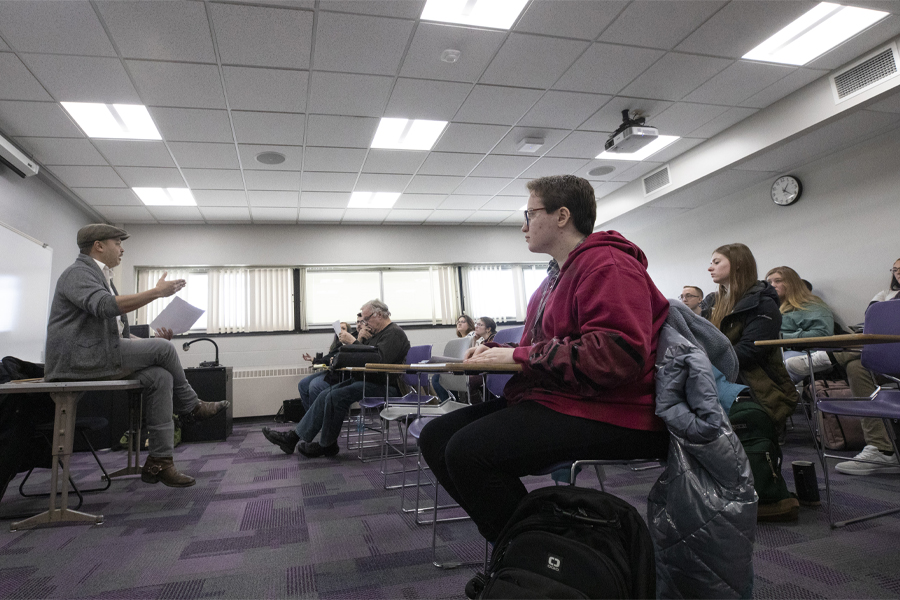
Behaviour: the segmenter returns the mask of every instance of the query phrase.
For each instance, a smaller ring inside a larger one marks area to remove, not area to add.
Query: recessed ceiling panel
[[[0,58],[0,80],[3,84],[0,88],[0,100],[23,100],[54,101],[36,78],[32,75],[21,61],[13,53],[1,53]]]
[[[429,153],[421,151],[411,151],[376,149],[370,149],[362,169],[363,172],[372,173],[405,174],[415,174]]]
[[[22,54],[22,58],[34,74],[53,96],[59,101],[134,104],[143,104],[120,61],[114,58],[83,57],[37,54]]]
[[[88,2],[18,2],[2,1],[0,5],[0,32],[13,48],[20,52],[40,52],[58,54],[76,54],[92,56],[116,56],[115,52],[96,15]]]
[[[129,60],[127,65],[135,81],[143,103],[149,106],[164,106],[194,108],[226,108],[218,68],[212,65]]]
[[[308,69],[312,34],[313,13],[308,11],[239,5],[209,4],[222,64],[235,65]]]
[[[419,194],[403,193],[394,205],[393,209],[406,209],[421,210],[432,209],[438,206],[443,202],[447,195],[445,194]]]
[[[473,214],[473,211],[469,210],[436,210],[427,218],[426,223],[441,224],[458,224],[463,222]]]
[[[675,101],[679,100],[730,65],[732,60],[669,52],[634,81],[622,90],[623,95]]]
[[[237,170],[219,169],[192,169],[182,168],[182,172],[189,186],[194,190],[202,189],[211,190],[240,190],[243,194],[244,184],[241,171]]]
[[[301,192],[316,191],[352,192],[359,173],[340,173],[318,172],[304,171],[301,177]]]
[[[344,12],[414,19],[418,18],[421,14],[425,4],[425,0],[405,0],[401,2],[394,0],[319,0],[319,7],[321,11],[331,10]]]
[[[298,208],[254,207],[251,208],[251,216],[254,222],[295,223],[298,218]]]
[[[523,89],[482,85],[476,85],[455,117],[454,121],[498,125],[512,125],[522,117],[532,107],[542,94],[540,90]]]
[[[354,191],[380,192],[403,192],[409,183],[411,178],[410,175],[404,175],[365,173],[360,174],[355,186]]]
[[[567,174],[573,174],[586,164],[585,159],[545,157],[540,159],[521,174],[521,178],[528,178],[532,179],[545,176]]]
[[[298,192],[292,191],[248,191],[247,194],[249,205],[253,207],[259,206],[264,207],[291,207],[296,208],[299,204],[299,196]]]
[[[456,153],[430,152],[418,171],[418,174],[429,175],[450,175],[465,176],[482,160],[483,154]]]
[[[509,181],[507,178],[489,177],[473,177],[469,176],[452,192],[456,194],[475,195],[493,195],[497,193],[507,185]]]
[[[596,157],[599,153],[603,151],[606,140],[606,135],[600,133],[576,131],[572,133],[548,152],[548,156],[590,159]]]
[[[459,185],[463,181],[463,177],[424,175],[417,175],[413,177],[408,186],[404,191],[405,194],[448,194],[454,191]]]
[[[686,136],[691,132],[727,111],[729,107],[685,102],[680,102],[674,104],[657,116],[647,120],[647,124],[657,128],[662,135]]]
[[[526,11],[520,18],[515,27],[515,31],[520,31],[555,36],[593,40],[612,22],[628,3],[622,0],[607,0],[600,2],[593,0],[567,0],[566,10],[559,10],[559,0],[533,0],[528,6]]]
[[[350,200],[351,192],[317,192],[305,191],[300,194],[300,207],[317,208],[338,208],[342,210],[346,208]]]
[[[735,107],[728,110],[690,133],[690,137],[699,138],[709,138],[715,135],[754,114],[758,110],[754,109]]]
[[[280,113],[232,111],[231,115],[235,133],[238,143],[245,144],[261,144],[302,145],[305,122],[305,115]]]
[[[471,84],[454,82],[434,81],[401,78],[396,83],[385,112],[385,117],[416,119],[439,120],[448,121],[454,117],[468,94],[472,88]]]
[[[509,130],[509,126],[489,125],[477,125],[461,123],[450,123],[434,147],[433,151],[448,152],[488,153]]]
[[[59,104],[46,102],[0,101],[0,128],[5,134],[13,136],[73,137],[84,138],[83,134],[70,119]]]
[[[499,85],[546,89],[558,79],[589,46],[588,42],[554,38],[524,34],[513,33],[505,42],[481,79],[480,83]]]
[[[232,110],[250,110],[292,112],[305,112],[308,80],[308,72],[277,69],[226,66],[222,68],[229,105]]]
[[[702,85],[687,96],[685,101],[733,106],[758,93],[793,72],[796,67],[747,61],[740,60],[736,62]]]
[[[109,221],[119,223],[157,223],[156,219],[152,216],[147,208],[143,206],[105,206],[96,209]]]
[[[251,145],[241,143],[238,147],[242,167],[246,169],[263,170],[271,170],[300,171],[302,166],[302,146]],[[258,155],[266,152],[275,152],[281,154],[285,157],[285,161],[279,164],[270,164],[262,163],[257,160]]]
[[[192,193],[199,207],[244,207],[248,206],[246,194],[243,190],[204,190],[192,189]]]
[[[68,187],[96,187],[123,188],[127,186],[111,167],[97,166],[55,166],[48,169]]]
[[[234,137],[227,111],[223,110],[179,108],[167,108],[151,107],[149,111],[162,137],[167,141],[213,142],[234,143]]]
[[[537,160],[537,156],[525,154],[519,156],[507,155],[491,155],[485,156],[483,161],[469,174],[474,177],[507,177],[514,178],[524,171]]]
[[[553,87],[557,89],[605,94],[617,94],[626,86],[663,56],[664,52],[659,50],[639,48],[608,44],[593,44],[565,73]]]
[[[201,168],[234,169],[240,168],[234,144],[224,144],[181,142],[170,142],[169,147],[180,167],[185,168]]]
[[[417,27],[409,50],[403,63],[400,73],[403,77],[411,77],[454,81],[475,82],[484,71],[505,37],[505,32],[420,22]],[[452,63],[441,61],[441,55],[447,48],[460,51],[459,59]]]
[[[446,197],[445,199],[437,208],[441,210],[452,209],[467,209],[476,210],[482,207],[490,200],[491,196],[487,195],[461,195],[453,194]]]
[[[137,196],[131,189],[125,188],[72,188],[72,191],[89,204],[93,206],[143,206],[143,204]]]
[[[394,208],[388,215],[385,220],[385,223],[395,223],[418,224],[423,222],[434,212],[430,210],[418,210],[398,209]]]
[[[202,221],[203,218],[198,207],[194,206],[152,206],[147,209],[157,220],[162,222],[183,221]]]
[[[550,128],[573,129],[579,126],[611,99],[611,96],[594,94],[558,91],[551,91],[545,93],[537,103],[523,118],[517,125],[521,126],[544,127]]]
[[[632,2],[621,14],[610,28],[606,30],[600,38],[602,42],[615,43],[670,50],[683,40],[712,15],[728,3],[724,1],[702,0],[643,0],[639,2]]]
[[[209,221],[250,222],[251,218],[249,208],[243,207],[200,207],[199,210],[205,220]]]
[[[317,22],[315,64],[316,69],[330,71],[388,75],[394,75],[398,72],[402,58],[415,22],[398,19],[325,12],[320,12]]]
[[[620,96],[615,97],[579,128],[583,131],[594,131],[610,133],[616,130],[622,122],[622,111],[628,109],[631,116],[640,115],[647,119],[647,123],[652,125],[654,119],[673,104],[672,102],[652,99],[635,98]]]
[[[367,153],[366,149],[307,147],[304,156],[304,169],[310,171],[354,172],[361,169]]]
[[[376,118],[318,115],[309,115],[307,121],[306,144],[312,146],[326,146],[360,148],[366,148],[370,147],[380,120]]]
[[[94,145],[108,158],[110,164],[114,166],[159,167],[174,167],[175,165],[170,153],[163,142],[157,141],[127,140],[93,140]]]
[[[301,207],[299,210],[299,223],[339,223],[344,213],[345,209],[320,208],[307,208]]]
[[[803,68],[797,68],[785,77],[765,88],[756,94],[746,99],[740,103],[740,106],[755,108],[764,108],[786,96],[796,91],[819,78],[825,76],[826,72],[822,71]]]
[[[128,186],[132,188],[139,187],[160,188],[182,188],[186,187],[185,181],[178,169],[174,168],[134,167],[117,167],[117,171]]]
[[[300,172],[294,171],[250,170],[245,168],[243,172],[247,190],[269,190],[292,191],[299,191],[300,181]]]
[[[72,165],[76,166],[83,165],[108,166],[107,162],[87,139],[67,138],[53,138],[36,137],[32,138],[15,138],[16,143],[42,165]]]
[[[309,104],[309,113],[332,114],[346,116],[362,116],[381,117],[387,102],[393,81],[391,77],[365,75],[313,72],[311,79],[311,88]]]

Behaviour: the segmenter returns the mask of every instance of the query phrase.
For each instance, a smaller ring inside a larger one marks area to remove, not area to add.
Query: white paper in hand
[[[150,327],[154,329],[165,328],[172,330],[174,334],[179,334],[187,332],[206,311],[198,308],[176,296],[171,303],[150,323]]]
[[[342,330],[341,329],[341,322],[339,321],[335,321],[332,325],[335,334],[339,336]]]

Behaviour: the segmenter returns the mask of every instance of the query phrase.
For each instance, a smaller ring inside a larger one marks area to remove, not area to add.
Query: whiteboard
[[[11,355],[32,362],[44,363],[44,351],[50,299],[52,249],[0,223],[0,246],[2,250],[0,264],[0,357]]]

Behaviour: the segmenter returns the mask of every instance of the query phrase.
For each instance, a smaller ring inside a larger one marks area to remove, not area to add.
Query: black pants
[[[420,435],[420,447],[424,458],[441,484],[472,518],[485,538],[493,543],[527,491],[519,479],[563,460],[665,458],[668,445],[668,431],[652,432],[629,429],[587,419],[561,414],[535,402],[523,402],[507,407],[505,398],[467,407],[445,415],[427,424]]]

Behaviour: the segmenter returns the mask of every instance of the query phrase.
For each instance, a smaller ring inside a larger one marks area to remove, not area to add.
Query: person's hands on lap
[[[468,350],[464,363],[490,363],[509,364],[515,362],[513,356],[514,352],[514,348],[504,348],[500,347],[492,348],[482,346]]]
[[[155,333],[157,338],[163,338],[161,339],[171,340],[174,335],[173,330],[163,327],[161,327],[157,329],[156,328]]]
[[[155,288],[162,297],[168,297],[178,292],[185,287],[186,283],[185,279],[177,279],[169,281],[166,281],[167,271],[163,275],[158,281]]]

